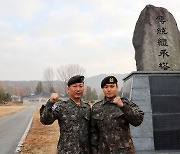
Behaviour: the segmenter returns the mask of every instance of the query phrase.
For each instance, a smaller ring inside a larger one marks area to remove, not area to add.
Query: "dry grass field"
[[[18,106],[15,102],[14,104],[10,103],[9,102],[9,106],[0,106],[0,119],[12,114],[13,114],[20,111],[21,110],[26,108],[26,106],[23,106],[18,104]]]
[[[51,125],[42,125],[40,122],[39,111],[40,107],[39,106],[36,110],[36,111],[34,114],[33,123],[32,121],[32,126],[25,140],[21,154],[56,154],[57,145],[59,137],[59,127],[57,121],[56,121]]]

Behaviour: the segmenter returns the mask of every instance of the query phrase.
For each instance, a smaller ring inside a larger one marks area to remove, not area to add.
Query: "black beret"
[[[73,84],[76,83],[83,83],[84,81],[84,76],[77,75],[72,77],[68,80],[67,86],[68,84],[68,87]]]
[[[103,87],[107,84],[113,84],[118,82],[118,80],[113,76],[108,76],[104,78],[101,83],[101,88],[105,88]]]

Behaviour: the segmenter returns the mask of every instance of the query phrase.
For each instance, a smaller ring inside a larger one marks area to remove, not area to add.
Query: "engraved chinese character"
[[[164,16],[158,16],[156,19],[162,24],[163,24],[167,21],[164,19]]]
[[[163,62],[159,64],[159,67],[164,70],[168,70],[170,67],[170,65],[169,67],[167,62],[165,62],[167,63]]]
[[[163,28],[158,28],[157,30],[157,34],[167,34],[166,29],[167,28],[161,27]]]
[[[159,37],[158,41],[158,45],[161,46],[168,46],[167,43],[167,39],[160,39]]]
[[[165,56],[169,57],[170,56],[166,50],[164,49],[165,50],[161,50],[159,55],[157,56],[163,56],[164,59]]]

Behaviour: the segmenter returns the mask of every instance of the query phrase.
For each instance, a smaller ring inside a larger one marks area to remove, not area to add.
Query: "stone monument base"
[[[134,143],[137,151],[146,150],[176,150],[180,149],[180,89],[180,71],[174,72],[164,71],[166,72],[158,72],[154,71],[150,72],[140,71],[136,71],[138,72],[133,72],[123,79],[124,80],[123,87],[123,96],[128,98],[137,104],[145,113],[143,122],[140,126],[136,127],[131,126],[131,132]]]

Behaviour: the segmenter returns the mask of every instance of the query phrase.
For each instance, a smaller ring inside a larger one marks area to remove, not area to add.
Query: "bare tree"
[[[51,91],[52,93],[52,89],[55,89],[53,87],[54,73],[52,68],[49,67],[45,69],[43,75],[44,79],[46,82],[47,87],[50,93]]]
[[[62,86],[65,96],[67,93],[67,89],[66,91],[67,83],[69,79],[70,78],[75,75],[83,75],[85,73],[85,69],[76,64],[70,64],[68,65],[61,65],[57,70],[57,77],[59,81],[62,81]]]

